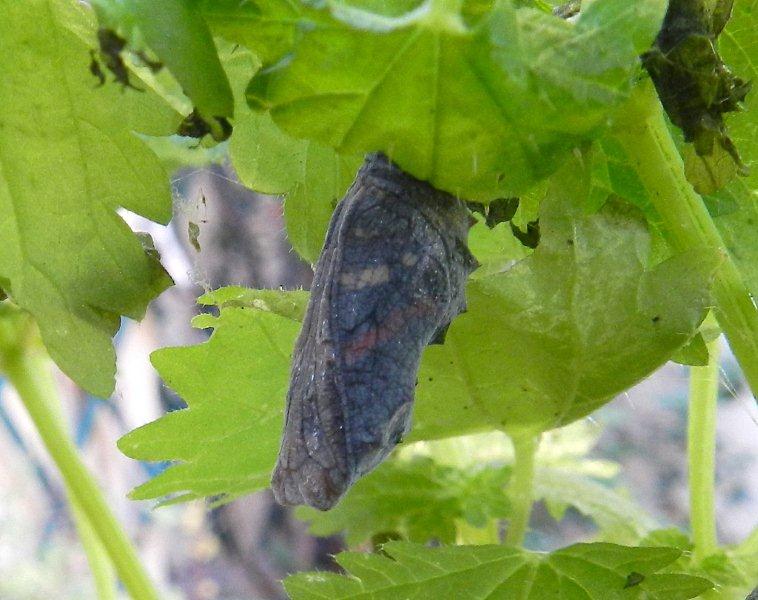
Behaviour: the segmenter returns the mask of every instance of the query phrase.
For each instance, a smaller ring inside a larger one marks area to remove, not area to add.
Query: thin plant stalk
[[[708,343],[709,358],[706,366],[690,367],[688,434],[689,491],[690,497],[690,519],[694,544],[694,556],[698,561],[712,554],[718,548],[715,517],[715,464],[716,418],[719,382],[720,340],[716,339]]]
[[[513,470],[509,485],[509,495],[512,505],[512,514],[505,537],[505,544],[512,546],[522,546],[527,531],[533,504],[533,495],[535,468],[535,461],[540,439],[540,435],[524,435],[516,437],[512,435],[515,457]]]
[[[44,354],[29,349],[28,344],[20,344],[16,349],[5,351],[2,367],[5,374],[18,393],[30,416],[46,448],[60,471],[69,493],[90,525],[98,540],[104,547],[126,589],[134,600],[158,600],[158,595],[139,560],[136,552],[122,528],[110,510],[97,484],[81,460],[76,448],[59,418],[59,410],[52,407],[57,405],[57,399],[51,397],[51,390],[49,384],[49,361]],[[104,585],[105,574],[101,571],[95,578]],[[94,561],[99,569],[103,562],[98,558]]]
[[[64,482],[73,520],[92,573],[98,600],[116,600],[116,580],[114,568],[104,547],[65,479]],[[40,389],[44,389],[42,397],[47,403],[47,407],[51,418],[56,418],[60,427],[65,428],[65,420],[59,400],[53,377],[45,359],[41,357],[41,363],[37,371],[37,384]]]
[[[94,582],[98,600],[117,600],[115,570],[105,549],[84,513],[74,498],[69,494],[69,500],[72,514],[79,538],[83,546]]]

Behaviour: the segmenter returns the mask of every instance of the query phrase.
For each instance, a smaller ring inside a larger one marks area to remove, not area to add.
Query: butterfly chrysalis
[[[277,500],[283,504],[306,504],[322,510],[330,509],[356,480],[379,464],[409,430],[420,353],[427,344],[441,341],[452,319],[466,308],[464,290],[467,276],[478,265],[466,245],[471,216],[462,201],[406,174],[381,154],[369,155],[349,191],[335,209],[315,271],[308,308],[294,352],[282,443],[271,485]]]

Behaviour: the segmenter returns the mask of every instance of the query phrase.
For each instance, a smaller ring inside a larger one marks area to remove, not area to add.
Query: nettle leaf
[[[539,554],[502,546],[463,546],[431,548],[405,542],[391,542],[383,545],[383,554],[341,553],[336,560],[349,574],[305,573],[290,576],[285,581],[285,587],[292,600],[328,599],[335,600],[356,598],[393,600],[406,597],[420,600],[441,598],[504,599],[606,600],[610,598],[661,600],[675,600],[693,598],[713,586],[707,579],[683,574],[661,574],[657,573],[680,556],[681,550],[670,548],[627,547],[604,543],[576,544],[549,554]]]
[[[431,459],[419,457],[409,461],[401,460],[389,461],[356,483],[341,502],[332,510],[324,513],[304,506],[297,509],[296,515],[310,524],[310,534],[324,536],[345,531],[347,543],[354,546],[378,534],[396,534],[412,541],[424,542],[435,540],[446,543],[454,543],[456,536],[456,521],[463,519],[475,527],[484,527],[491,518],[506,518],[509,513],[509,504],[504,491],[510,469],[501,467],[463,469],[437,464]]]
[[[585,215],[570,206],[586,196],[586,183],[575,182],[561,175],[542,206],[541,241],[534,253],[507,271],[471,281],[467,289],[468,311],[452,322],[444,345],[427,348],[420,369],[415,412],[415,427],[409,439],[430,439],[497,427],[512,433],[543,431],[572,422],[595,409],[663,364],[673,352],[693,338],[709,304],[709,282],[717,265],[696,254],[681,254],[649,268],[650,237],[642,214],[629,205],[611,201],[595,214]],[[582,168],[569,165],[565,173],[579,172]]]
[[[2,2],[0,25],[0,165],[0,279],[14,302],[34,315],[51,356],[66,373],[87,390],[101,396],[109,395],[114,386],[115,357],[110,338],[119,327],[120,315],[140,319],[148,302],[172,281],[115,211],[122,207],[164,224],[172,217],[168,177],[155,156],[133,132],[162,136],[176,128],[180,117],[152,93],[137,93],[109,84],[95,90],[97,79],[89,72],[90,48],[96,47],[92,15],[82,4],[65,0]]]
[[[152,354],[152,362],[167,384],[187,402],[189,408],[170,413],[157,420],[131,432],[119,440],[119,447],[128,457],[150,461],[173,460],[182,461],[131,492],[134,499],[154,498],[184,492],[182,500],[221,495],[225,501],[240,495],[268,487],[272,468],[278,451],[292,348],[307,299],[307,293],[228,288],[202,297],[201,303],[222,305],[221,316],[201,315],[192,322],[196,327],[215,329],[208,342],[195,346],[162,349]]]
[[[758,74],[758,42],[755,35],[755,30],[758,25],[758,0],[741,0],[734,3],[732,16],[718,39],[720,53],[733,72],[747,81],[754,81]],[[737,146],[747,166],[751,168],[751,181],[756,182],[756,173],[752,166],[758,166],[758,117],[755,113],[758,106],[755,90],[747,94],[745,102],[746,111],[742,111],[729,115],[727,119],[730,135]]]
[[[321,251],[333,210],[349,188],[362,161],[362,157],[338,155],[331,149],[308,141],[299,176],[284,200],[284,215],[289,241],[300,256],[312,264],[316,262]]]
[[[663,0],[643,0],[633,3],[617,0],[591,3],[575,25],[531,8],[516,9],[508,2],[501,2],[474,28],[467,27],[459,14],[442,3],[430,0],[414,11],[392,19],[357,10],[333,9],[333,15],[302,29],[302,38],[295,43],[292,55],[256,76],[248,89],[248,101],[255,107],[269,109],[275,122],[290,134],[333,147],[341,154],[358,154],[381,149],[410,174],[463,197],[488,201],[497,196],[520,194],[557,167],[571,148],[602,131],[613,108],[625,97],[638,67],[637,55],[650,45],[659,27],[666,4]]]
[[[716,200],[736,205],[737,210],[718,216],[715,220],[727,247],[754,297],[758,297],[758,203],[756,195],[758,188],[758,94],[755,89],[748,94],[745,104],[746,110],[728,117],[729,132],[750,172],[750,177],[737,177],[724,189],[715,195]],[[719,49],[723,58],[736,74],[749,81],[758,82],[758,40],[755,32],[758,28],[758,0],[740,0],[735,3],[732,17],[719,38]]]

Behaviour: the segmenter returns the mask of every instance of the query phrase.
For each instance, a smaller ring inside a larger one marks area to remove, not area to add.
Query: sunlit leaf
[[[98,81],[89,71],[90,49],[96,47],[92,15],[82,4],[61,0],[2,1],[0,8],[0,153],[0,280],[14,301],[34,315],[51,356],[66,373],[91,392],[107,397],[113,388],[115,360],[110,338],[119,326],[120,314],[140,319],[148,302],[172,282],[156,260],[149,255],[115,211],[122,207],[164,224],[172,217],[168,177],[155,156],[133,132],[162,136],[174,130],[180,117],[151,92],[139,93],[110,83],[96,89]]]
[[[591,3],[575,25],[546,13],[501,2],[475,28],[469,29],[457,12],[447,12],[446,4],[429,1],[412,13],[390,18],[356,10],[334,10],[334,17],[305,27],[291,57],[257,75],[247,92],[252,105],[270,110],[275,122],[291,134],[334,147],[341,154],[356,154],[382,149],[406,171],[437,186],[470,199],[490,200],[500,195],[516,195],[527,190],[535,181],[553,171],[571,148],[601,132],[615,106],[624,99],[637,68],[637,55],[652,42],[666,4],[660,0],[630,2],[612,0]]]

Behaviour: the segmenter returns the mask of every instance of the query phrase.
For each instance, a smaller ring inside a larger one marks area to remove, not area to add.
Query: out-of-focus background
[[[160,227],[127,214],[122,215],[134,229],[150,232],[176,285],[154,302],[142,323],[125,321],[116,341],[119,372],[115,395],[109,399],[91,398],[59,373],[57,379],[71,433],[116,513],[136,542],[151,574],[171,598],[192,600],[277,599],[285,597],[279,580],[287,574],[305,569],[335,569],[332,556],[345,546],[339,537],[317,538],[308,535],[306,525],[274,503],[268,490],[212,510],[200,502],[156,508],[149,503],[128,500],[127,492],[166,466],[136,463],[120,454],[115,443],[126,432],[184,404],[162,384],[149,362],[149,353],[159,347],[202,343],[206,334],[189,326],[190,319],[198,310],[194,299],[205,289],[236,284],[254,287],[308,288],[312,273],[287,244],[280,199],[254,194],[240,185],[227,165],[180,170],[174,178],[175,216],[169,228]],[[83,550],[80,546],[59,478],[11,388],[0,382],[0,600],[85,600],[96,597]],[[591,458],[618,463],[614,480],[661,525],[686,527],[688,516],[686,457],[687,368],[671,363],[587,419],[582,431]],[[741,542],[758,523],[758,412],[728,351],[724,352],[718,418],[717,475],[717,523],[721,543]],[[536,549],[554,548],[592,536],[593,528],[589,520],[571,509],[557,521],[545,505],[536,506],[527,545]],[[195,241],[188,233],[189,223],[199,224],[200,234]]]

